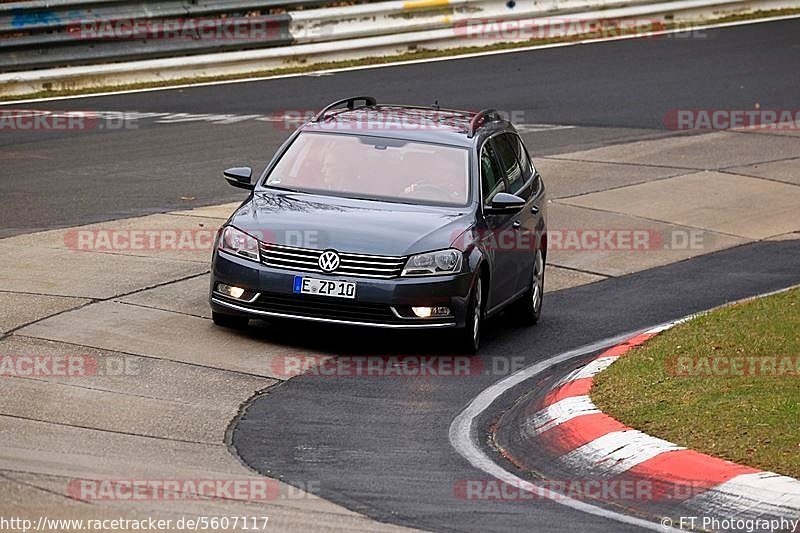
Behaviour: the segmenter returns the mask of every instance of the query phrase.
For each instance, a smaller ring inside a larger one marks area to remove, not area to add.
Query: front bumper
[[[397,329],[433,329],[463,327],[472,278],[470,272],[441,276],[382,279],[278,269],[217,251],[214,256],[211,280],[210,306],[214,312],[253,318],[283,318],[326,323]],[[299,275],[317,278],[356,282],[356,300],[293,293],[294,277]],[[451,316],[439,318],[407,318],[409,306],[449,306]],[[249,298],[238,300],[214,291],[218,282],[247,289],[255,294]]]

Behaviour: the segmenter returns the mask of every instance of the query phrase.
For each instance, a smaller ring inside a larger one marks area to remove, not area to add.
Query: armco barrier
[[[287,66],[397,54],[418,50],[488,45],[493,42],[530,40],[530,34],[500,35],[492,41],[470,34],[468,25],[485,21],[513,21],[548,37],[564,37],[584,34],[582,24],[571,26],[564,21],[611,21],[612,26],[621,22],[645,26],[655,23],[696,22],[738,13],[797,7],[797,0],[679,0],[664,2],[645,0],[418,0],[363,3],[340,7],[321,7],[332,0],[295,0],[291,3],[211,0],[158,2],[54,0],[0,4],[0,96],[18,95],[45,90],[70,89],[226,75],[236,75]],[[159,23],[171,21],[201,21],[212,34],[221,28],[239,28],[242,36],[225,34],[224,38],[164,38]],[[146,21],[143,25],[125,26],[131,20]],[[111,37],[102,30],[115,29]]]
[[[44,1],[36,0],[29,2],[0,3],[0,72],[4,72],[71,65],[82,65],[213,52],[286,45],[292,42],[289,32],[290,17],[285,13],[287,9],[325,5],[325,0],[203,1],[173,0],[150,2],[126,0],[105,1],[89,0],[66,0]],[[259,39],[234,37],[207,39],[197,38],[165,39],[149,29],[148,25],[181,20],[196,21],[205,25],[205,30],[211,33],[234,29],[246,35],[261,35]],[[112,39],[103,30],[117,29]]]

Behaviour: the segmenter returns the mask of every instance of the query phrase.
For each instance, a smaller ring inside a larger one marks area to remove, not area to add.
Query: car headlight
[[[251,236],[246,233],[231,226],[226,226],[223,230],[218,242],[218,248],[225,251],[251,260],[260,261],[259,247],[259,243],[257,239]]]
[[[458,272],[460,270],[462,261],[462,252],[455,249],[442,250],[414,255],[409,258],[402,272],[402,276],[419,276],[443,274]]]

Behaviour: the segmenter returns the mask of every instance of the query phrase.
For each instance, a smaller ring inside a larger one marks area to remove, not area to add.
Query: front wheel
[[[465,326],[458,332],[458,346],[461,351],[467,354],[475,354],[479,347],[483,313],[483,304],[482,281],[479,276],[477,281],[471,298],[468,306],[465,321]]]
[[[513,315],[521,320],[524,324],[531,325],[536,324],[541,317],[544,287],[545,263],[541,251],[537,249],[533,267],[531,284],[525,294],[513,305],[512,310]]]

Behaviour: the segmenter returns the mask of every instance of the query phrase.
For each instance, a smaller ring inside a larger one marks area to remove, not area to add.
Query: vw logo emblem
[[[318,260],[318,264],[321,269],[326,272],[332,272],[336,270],[340,264],[340,257],[334,250],[329,250],[322,253]]]

